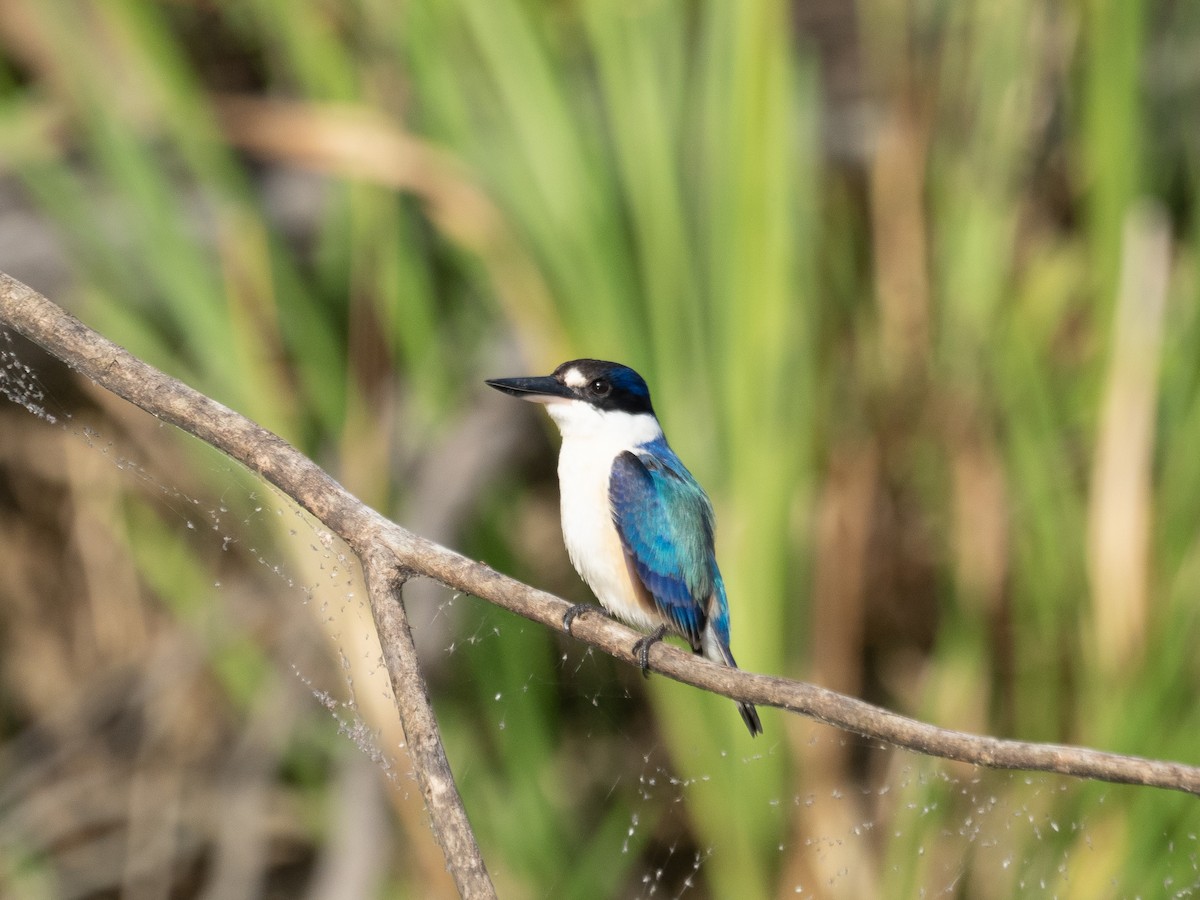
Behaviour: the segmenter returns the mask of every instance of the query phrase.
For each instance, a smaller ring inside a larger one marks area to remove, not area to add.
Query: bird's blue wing
[[[713,509],[703,490],[666,444],[644,453],[624,452],[616,457],[610,475],[609,496],[613,519],[629,562],[669,626],[698,649],[706,620],[708,604],[714,590]]]

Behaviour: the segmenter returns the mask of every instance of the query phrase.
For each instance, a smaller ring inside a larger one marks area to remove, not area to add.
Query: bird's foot
[[[565,613],[563,617],[562,624],[564,630],[567,634],[571,634],[571,626],[575,618],[582,613],[594,610],[595,606],[589,603],[580,603],[571,606]]]
[[[649,651],[652,645],[662,640],[666,633],[666,625],[660,625],[655,631],[637,641],[633,646],[631,652],[635,654],[637,658],[644,678],[649,678]]]

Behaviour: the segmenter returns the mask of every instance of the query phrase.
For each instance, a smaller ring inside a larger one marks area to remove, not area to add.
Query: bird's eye
[[[611,392],[612,388],[610,383],[605,379],[596,379],[589,384],[589,391],[595,396],[601,398],[608,396]]]

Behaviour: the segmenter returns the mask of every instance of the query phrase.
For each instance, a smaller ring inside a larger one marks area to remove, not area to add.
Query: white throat
[[[603,411],[579,399],[548,403],[547,410],[562,434],[564,453],[570,444],[572,452],[578,452],[580,445],[588,445],[588,455],[604,456],[607,452],[606,462],[610,464],[613,457],[626,450],[630,450],[661,437],[663,433],[657,420],[652,414]]]

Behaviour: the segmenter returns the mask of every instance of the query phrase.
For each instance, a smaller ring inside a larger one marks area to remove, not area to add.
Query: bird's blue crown
[[[619,363],[593,359],[577,359],[562,363],[551,376],[562,384],[569,384],[568,379],[573,372],[582,377],[571,378],[579,385],[571,384],[577,397],[603,410],[625,412],[633,414],[643,413],[654,414],[649,389],[644,380],[635,370]]]

